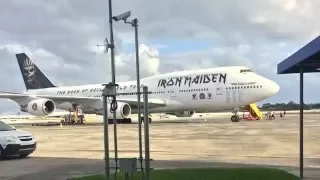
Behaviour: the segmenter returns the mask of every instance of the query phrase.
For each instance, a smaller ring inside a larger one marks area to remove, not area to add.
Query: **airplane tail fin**
[[[41,71],[32,61],[25,53],[18,53],[20,54],[16,54],[16,56],[20,69],[25,85],[27,90],[34,89],[41,89],[45,88],[56,87]]]

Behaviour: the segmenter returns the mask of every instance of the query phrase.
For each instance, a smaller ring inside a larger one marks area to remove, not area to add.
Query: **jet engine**
[[[127,103],[125,103],[117,101],[116,118],[117,119],[124,119],[128,118],[131,114],[131,106]],[[109,102],[108,105],[109,112],[108,113],[108,119],[112,119],[113,117],[113,112],[112,108],[114,108],[115,104]]]
[[[166,114],[176,115],[174,116],[181,117],[189,117],[194,116],[192,115],[196,112],[194,111],[184,111],[182,112],[168,113]]]
[[[56,108],[56,106],[54,102],[52,100],[48,99],[40,98],[42,99],[38,99],[30,101],[26,106],[21,107],[21,111],[26,112],[27,112],[33,115],[40,116],[48,115],[54,112]]]

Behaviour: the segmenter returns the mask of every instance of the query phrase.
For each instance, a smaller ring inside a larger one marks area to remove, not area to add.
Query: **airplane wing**
[[[15,93],[1,92],[0,94],[0,98],[3,98],[10,99],[14,100],[22,98],[28,98],[32,99],[43,98],[47,98],[52,100],[58,103],[62,103],[67,102],[79,104],[84,104],[92,102],[93,103],[99,101],[101,101],[102,97],[91,97],[71,96],[64,96],[44,95],[32,95],[19,93]],[[157,99],[148,99],[148,103],[149,107],[154,107],[165,106],[165,101]],[[119,97],[117,97],[117,101],[128,103],[131,107],[136,108],[138,104],[137,99],[126,99]],[[143,106],[143,98],[141,101],[141,105]]]
[[[148,104],[149,108],[153,108],[163,106],[167,105],[166,104],[166,102],[162,100],[158,99],[148,99]],[[132,108],[137,108],[138,104],[137,99],[126,99],[119,97],[117,97],[117,101],[128,103]],[[140,103],[141,107],[143,107],[143,102],[144,102],[142,98]]]
[[[32,95],[28,95],[19,93],[12,93],[0,91],[0,98],[8,99],[12,99],[12,100],[20,98],[28,98],[33,97]]]

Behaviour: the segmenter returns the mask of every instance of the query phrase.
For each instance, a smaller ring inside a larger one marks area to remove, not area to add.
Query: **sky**
[[[131,10],[131,17],[139,19],[140,75],[144,77],[168,72],[200,68],[240,65],[246,66],[257,73],[274,81],[280,85],[280,91],[274,96],[258,103],[299,101],[299,74],[277,75],[277,64],[319,35],[320,25],[318,18],[320,13],[317,9],[320,4],[319,0],[306,0],[302,1],[290,0],[224,0],[186,0],[182,1],[172,0],[117,0],[113,0],[113,16]],[[104,38],[109,37],[108,6],[108,0],[35,0],[31,1],[18,0],[0,1],[0,91],[7,91],[20,92],[26,90],[23,81],[14,53],[25,52],[50,79],[57,85],[75,85],[111,82],[110,53],[104,53],[103,47],[97,47],[97,44],[103,44]],[[113,22],[114,30],[116,61],[116,81],[135,80],[135,66],[134,28],[122,22]],[[320,76],[316,74],[305,74],[305,103],[320,102],[320,97],[317,92],[320,87]],[[12,101],[0,99],[0,113],[19,112],[19,106]]]

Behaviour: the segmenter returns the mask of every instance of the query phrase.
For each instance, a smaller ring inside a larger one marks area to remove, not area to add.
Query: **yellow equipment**
[[[262,119],[262,115],[263,116],[261,112],[255,103],[253,103],[249,105],[252,110],[252,113],[253,111],[255,115],[260,119]]]
[[[257,107],[255,103],[252,103],[252,104],[245,106],[244,110],[250,111],[249,112],[248,116],[245,116],[244,112],[243,114],[243,119],[252,120],[258,120],[262,119],[262,114],[258,107]]]

